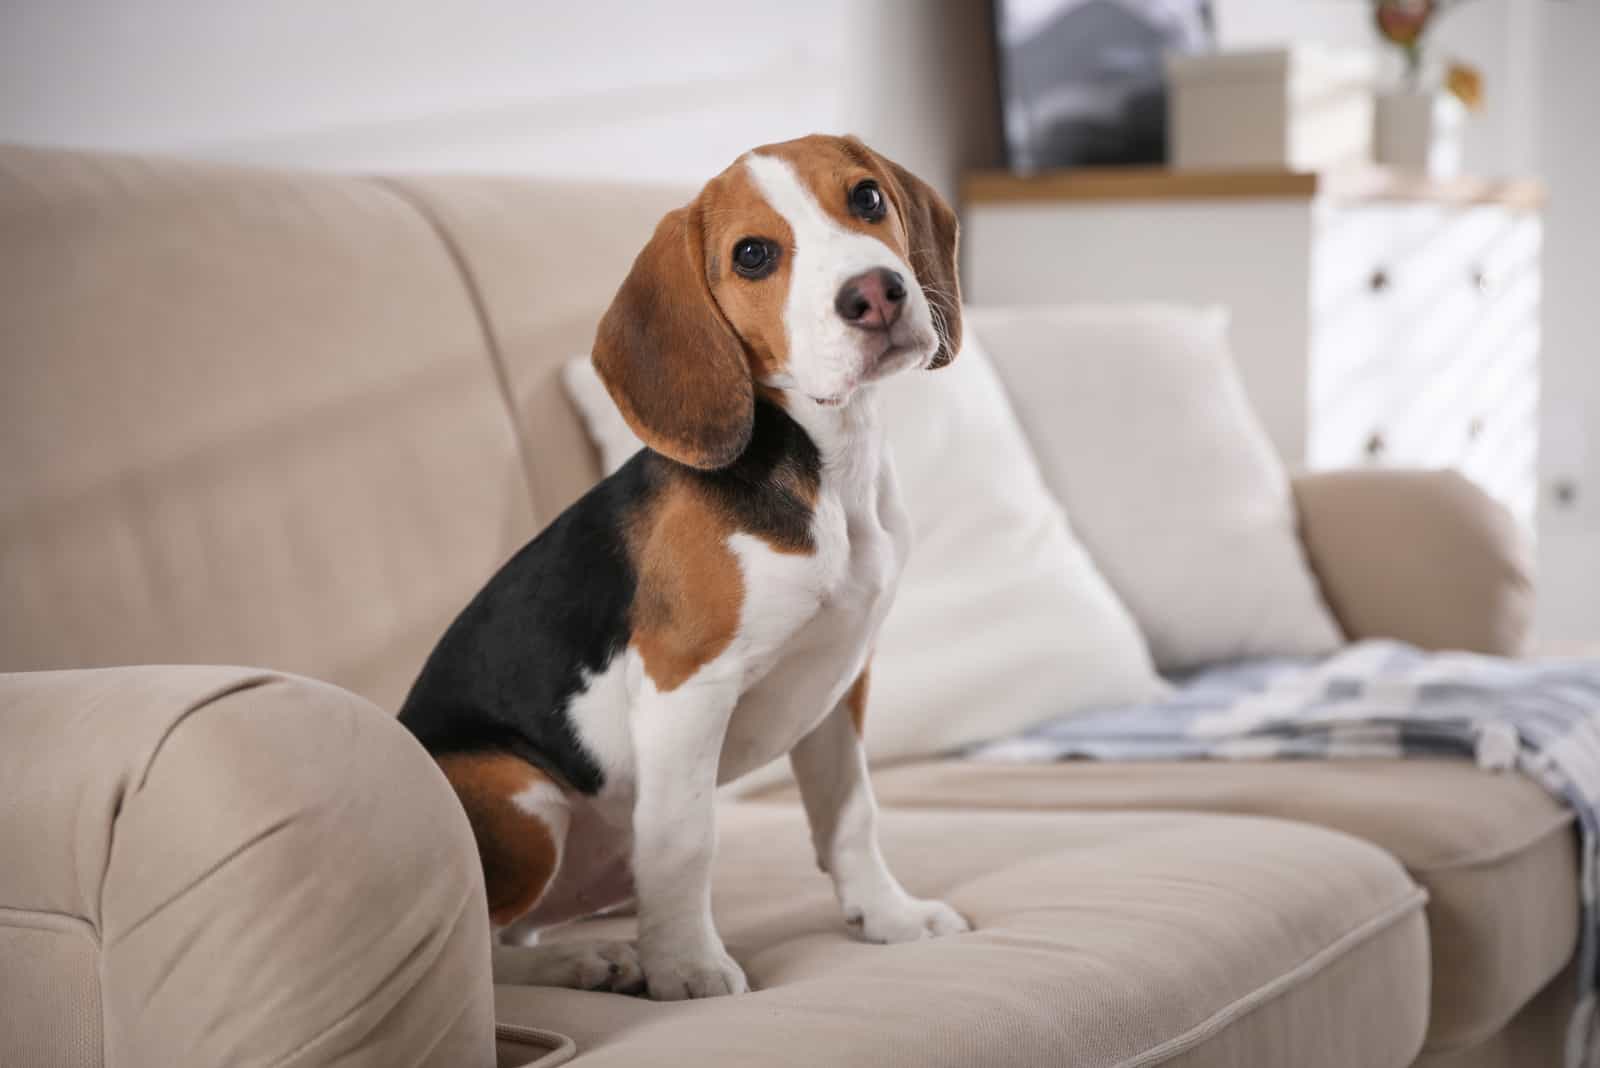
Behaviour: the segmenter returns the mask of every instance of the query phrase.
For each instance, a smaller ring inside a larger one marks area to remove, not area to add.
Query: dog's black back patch
[[[398,717],[432,753],[505,748],[589,795],[604,786],[603,771],[580,743],[566,708],[588,677],[600,673],[626,645],[637,578],[624,541],[628,513],[646,502],[652,493],[648,454],[641,453],[575,503],[504,565],[453,622],[425,664]]]

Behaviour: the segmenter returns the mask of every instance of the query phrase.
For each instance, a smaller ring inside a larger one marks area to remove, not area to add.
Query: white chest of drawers
[[[1137,170],[1071,172],[1027,178],[996,174],[972,175],[964,184],[964,288],[968,300],[985,304],[1151,300],[1224,304],[1232,310],[1234,346],[1247,391],[1287,464],[1295,470],[1370,464],[1457,468],[1495,495],[1531,528],[1537,496],[1540,192],[1536,183],[1422,182],[1369,173],[1338,180],[1319,175],[1258,172],[1219,174]]]

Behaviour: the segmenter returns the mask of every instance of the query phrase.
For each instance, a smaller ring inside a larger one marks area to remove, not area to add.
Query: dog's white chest
[[[892,468],[879,439],[859,443],[867,452],[826,468],[815,512],[812,553],[782,553],[762,544],[741,544],[737,549],[750,597],[740,636],[746,678],[742,696],[734,712],[725,741],[719,777],[726,782],[785,753],[837,705],[866,664],[876,634],[890,606],[911,543]]]

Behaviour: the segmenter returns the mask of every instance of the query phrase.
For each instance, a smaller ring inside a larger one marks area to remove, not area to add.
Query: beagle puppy
[[[710,905],[716,786],[789,753],[822,869],[830,875],[847,923],[866,941],[896,943],[968,930],[966,920],[944,903],[911,897],[886,867],[876,839],[876,812],[860,738],[868,693],[869,656],[911,544],[874,396],[879,383],[903,371],[937,368],[956,356],[961,338],[956,216],[932,188],[853,138],[813,136],[751,150],[660,223],[599,324],[592,360],[627,422],[647,446],[570,508],[504,565],[445,632],[399,714],[434,756],[466,808],[479,847],[497,942],[519,943],[543,927],[637,901],[638,943],[496,945],[495,980],[638,992],[669,1000],[745,992],[749,984],[715,932]]]

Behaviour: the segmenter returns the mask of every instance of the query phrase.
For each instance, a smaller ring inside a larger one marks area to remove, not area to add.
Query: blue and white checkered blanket
[[[1171,697],[1163,701],[1088,711],[1041,724],[1018,735],[970,748],[964,755],[972,759],[1036,763],[1083,757],[1103,760],[1424,757],[1451,756],[1472,759],[1487,769],[1516,769],[1537,781],[1572,808],[1581,829],[1582,934],[1579,949],[1580,1001],[1567,1037],[1568,1066],[1600,1065],[1595,1006],[1600,983],[1600,911],[1597,907],[1597,864],[1600,860],[1600,660],[1520,661],[1461,653],[1434,654],[1385,640],[1354,644],[1325,660],[1282,659],[1249,661],[1207,669],[1183,679]]]

